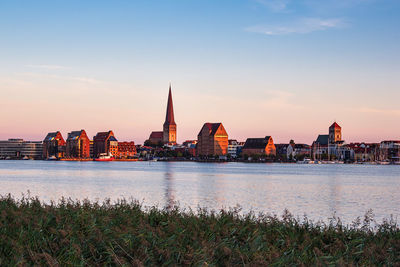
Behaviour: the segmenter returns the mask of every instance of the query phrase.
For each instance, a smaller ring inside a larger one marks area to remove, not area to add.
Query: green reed
[[[392,219],[373,226],[371,213],[367,213],[363,220],[359,219],[349,226],[344,226],[338,218],[333,218],[326,224],[321,222],[315,223],[305,217],[301,219],[294,217],[286,211],[282,217],[252,214],[240,215],[240,209],[222,210],[217,212],[200,209],[195,212],[183,211],[176,207],[165,209],[145,208],[139,202],[122,200],[112,204],[109,200],[102,203],[62,199],[56,203],[47,204],[41,203],[38,198],[24,197],[20,200],[16,200],[10,196],[0,197],[0,266],[18,265],[81,266],[86,265],[102,266],[106,265],[121,266],[189,265],[198,266],[239,266],[334,265],[373,265],[400,266],[400,231],[398,225]]]

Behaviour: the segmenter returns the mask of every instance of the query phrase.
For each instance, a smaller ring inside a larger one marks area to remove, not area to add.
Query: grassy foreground
[[[0,198],[0,266],[21,265],[77,266],[81,265],[152,266],[157,265],[236,266],[327,265],[377,265],[400,266],[400,231],[396,223],[389,221],[373,228],[370,226],[371,218],[367,213],[364,220],[347,227],[342,226],[339,220],[332,220],[330,224],[312,223],[306,218],[299,220],[287,213],[281,219],[274,216],[240,216],[237,210],[214,212],[199,210],[195,213],[181,211],[177,208],[161,210],[154,208],[144,209],[139,203],[122,201],[112,204],[108,201],[103,203],[77,202],[63,199],[57,204],[43,205],[37,198],[27,198],[17,201],[9,196]]]

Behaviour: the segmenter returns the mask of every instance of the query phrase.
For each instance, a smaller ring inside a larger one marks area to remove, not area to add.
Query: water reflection
[[[244,214],[250,211],[280,214],[286,208],[295,215],[301,216],[306,213],[312,220],[329,219],[334,213],[345,222],[351,223],[356,217],[361,216],[369,209],[373,209],[378,221],[391,215],[400,216],[400,166],[314,165],[278,164],[248,164],[238,163],[222,164],[183,162],[121,162],[101,163],[87,162],[83,163],[71,162],[25,161],[0,161],[0,195],[11,194],[18,197],[30,190],[32,196],[39,196],[42,201],[58,200],[61,196],[77,199],[103,200],[108,197],[113,201],[122,198],[139,200],[146,206],[172,207],[177,204],[182,208],[191,208],[195,211],[199,206],[216,210],[241,205]]]
[[[164,173],[164,189],[165,187],[164,198],[165,208],[169,209],[173,208],[176,204],[175,199],[174,178],[174,172],[172,167],[170,163],[168,163],[163,166],[165,166]]]

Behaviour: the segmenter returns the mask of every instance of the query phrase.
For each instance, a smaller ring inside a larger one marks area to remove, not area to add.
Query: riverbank
[[[400,230],[395,222],[387,222],[373,228],[370,224],[371,219],[368,214],[359,222],[345,228],[337,219],[328,224],[316,224],[307,219],[297,220],[287,213],[280,218],[269,216],[256,217],[253,215],[241,216],[234,210],[215,213],[200,210],[195,214],[191,212],[183,212],[176,208],[160,210],[155,208],[144,208],[137,202],[102,203],[78,202],[63,200],[56,204],[44,205],[37,199],[24,199],[17,201],[10,197],[2,197],[0,201],[0,265],[126,265],[140,266],[157,265],[218,265],[222,266],[241,265],[274,265],[278,266],[295,264],[316,265],[400,265]]]

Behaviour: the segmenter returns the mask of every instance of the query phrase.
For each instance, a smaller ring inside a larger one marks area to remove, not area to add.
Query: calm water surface
[[[10,193],[18,198],[29,190],[31,195],[40,197],[43,201],[57,200],[62,196],[78,199],[102,200],[109,198],[114,201],[120,198],[134,198],[148,205],[157,205],[161,207],[178,203],[182,207],[218,209],[240,205],[245,213],[250,211],[281,214],[285,208],[297,216],[306,215],[314,220],[326,220],[335,214],[346,223],[350,223],[358,216],[363,216],[368,209],[372,209],[378,223],[392,215],[400,222],[400,166],[354,165],[333,164],[321,165],[275,164],[213,163],[177,162],[75,162],[41,161],[0,161],[0,194],[4,195]]]

